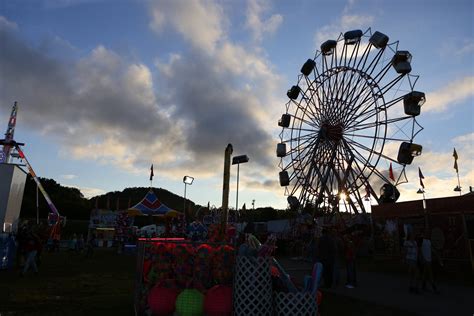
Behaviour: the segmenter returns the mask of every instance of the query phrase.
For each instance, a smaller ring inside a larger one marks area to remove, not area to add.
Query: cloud
[[[2,54],[0,54],[0,98],[2,103],[9,104],[15,100],[19,101],[22,122],[61,144],[62,150],[71,153],[73,158],[86,159],[96,159],[104,163],[111,163],[121,168],[135,172],[148,165],[151,160],[158,157],[160,161],[168,161],[172,159],[174,147],[179,148],[180,129],[179,124],[172,122],[165,108],[156,102],[151,72],[144,64],[130,62],[103,46],[98,46],[88,55],[79,60],[68,62],[52,58],[40,49],[32,48],[19,39],[16,32],[2,30]]]
[[[151,29],[158,33],[163,32],[167,23],[171,25],[171,27],[188,41],[195,47],[207,51],[213,51],[218,41],[222,39],[224,32],[223,28],[225,20],[222,7],[214,1],[208,0],[194,0],[190,1],[178,0],[174,1],[166,0],[152,1],[150,6],[151,12],[151,20],[150,25]]]
[[[324,26],[318,31],[316,33],[315,37],[316,43],[316,47],[319,47],[324,42],[331,39],[336,40],[341,33],[355,29],[360,29],[364,31],[370,27],[374,20],[374,16],[366,15],[351,14],[345,13],[337,20],[328,25]]]
[[[6,104],[18,99],[21,110],[21,119],[26,125],[59,144],[61,153],[75,159],[93,160],[103,164],[111,165],[131,173],[145,173],[152,161],[162,175],[174,179],[182,178],[183,170],[199,177],[221,176],[224,149],[228,143],[234,144],[234,154],[248,154],[256,171],[252,174],[263,182],[275,179],[278,173],[274,147],[277,140],[272,133],[284,104],[276,95],[281,91],[282,80],[262,54],[226,40],[224,32],[206,43],[214,48],[207,51],[186,34],[179,32],[191,45],[189,51],[171,54],[167,60],[156,59],[156,68],[151,69],[139,62],[128,60],[101,44],[80,59],[60,59],[49,56],[47,47],[32,48],[12,30],[1,33],[6,48],[0,56],[0,101]],[[166,14],[166,22],[182,19],[190,8],[173,2],[163,4],[174,8]],[[204,5],[202,1],[192,5]],[[161,2],[153,7],[160,8]]]
[[[254,163],[267,167],[277,164],[269,159],[267,152],[268,148],[273,148],[273,138],[262,125],[259,118],[254,113],[267,107],[254,91],[248,91],[244,85],[240,87],[239,82],[252,76],[257,83],[262,73],[249,73],[247,77],[243,76],[239,69],[227,69],[226,65],[215,62],[224,59],[223,55],[229,54],[223,49],[214,56],[196,53],[191,56],[186,55],[173,59],[167,64],[159,63],[159,69],[166,69],[162,73],[162,78],[165,83],[165,89],[169,95],[169,106],[174,108],[172,116],[182,123],[187,152],[190,156],[187,162],[183,162],[187,168],[195,168],[194,172],[203,172],[198,169],[207,170],[213,170],[212,166],[221,163],[226,143],[232,143],[234,147],[234,154],[247,153]],[[186,76],[181,75],[186,72]]]
[[[9,20],[3,16],[0,15],[0,30],[17,30],[18,28],[17,24],[16,23]]]
[[[89,3],[98,2],[104,2],[108,0],[44,0],[42,3],[43,7],[47,9],[59,9],[76,6]]]
[[[171,117],[182,126],[184,151],[180,155],[180,160],[171,162],[167,170],[172,177],[179,170],[176,166],[202,176],[216,175],[215,165],[222,165],[222,158],[226,144],[231,142],[234,147],[234,154],[248,154],[254,166],[260,170],[258,174],[264,182],[268,177],[275,178],[277,174],[277,160],[274,156],[274,148],[276,141],[272,133],[277,126],[276,122],[283,109],[284,102],[275,96],[279,90],[283,91],[282,81],[260,50],[251,48],[229,41],[222,23],[218,23],[219,36],[203,45],[196,43],[195,39],[180,31],[172,21],[181,19],[183,7],[160,3],[152,7],[160,13],[166,12],[165,19],[158,18],[158,30],[164,30],[169,23],[191,45],[190,49],[184,52],[170,54],[167,61],[157,57],[156,64],[160,84],[158,91],[159,98],[170,110]],[[227,21],[220,7],[210,11],[212,20]],[[196,33],[208,32],[210,26],[197,22],[192,27]],[[197,1],[192,4],[201,6],[204,2]],[[213,3],[205,2],[214,8]],[[221,173],[220,167],[217,175]]]
[[[457,186],[457,176],[454,167],[453,149],[451,148],[446,151],[431,151],[428,147],[421,156],[416,158],[411,166],[407,166],[407,176],[410,182],[399,187],[401,194],[401,200],[405,201],[408,200],[422,198],[415,193],[419,189],[418,167],[420,167],[425,178],[423,181],[425,188],[427,198],[432,198],[458,195],[458,193],[453,191],[454,187]],[[453,147],[455,147],[459,157],[458,161],[460,182],[465,194],[470,186],[474,185],[474,133],[467,134],[458,136],[452,139]]]
[[[266,0],[248,0],[248,3],[246,15],[246,27],[251,30],[254,40],[261,41],[265,34],[272,34],[276,31],[283,21],[283,16],[279,14],[274,14],[266,19],[262,17],[270,8],[270,3]]]
[[[73,174],[63,174],[65,175],[61,175],[61,178],[68,180],[74,179],[78,177],[77,176]]]
[[[81,187],[70,185],[65,185],[66,187],[75,188],[79,190],[82,193],[85,198],[89,199],[96,196],[101,195],[106,193],[108,191],[103,190],[103,189],[88,187]]]
[[[459,103],[467,99],[472,97],[474,94],[474,76],[468,76],[457,80],[438,90],[426,93],[426,103],[423,107],[423,112],[442,112],[452,107],[453,104]]]
[[[462,44],[462,47],[454,52],[458,55],[468,55],[474,53],[474,40],[472,39],[465,39]]]

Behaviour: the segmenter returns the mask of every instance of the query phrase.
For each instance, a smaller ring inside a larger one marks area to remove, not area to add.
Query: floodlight
[[[190,185],[193,183],[194,179],[193,177],[189,176],[184,176],[183,179],[183,183]]]

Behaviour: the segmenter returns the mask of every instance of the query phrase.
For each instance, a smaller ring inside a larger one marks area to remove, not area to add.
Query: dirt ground
[[[135,257],[130,255],[118,255],[111,250],[101,249],[95,252],[93,258],[87,259],[82,255],[72,252],[64,251],[57,253],[44,253],[39,275],[29,274],[21,278],[18,271],[0,271],[0,315],[89,315],[134,315],[133,308],[134,275],[136,262]],[[338,315],[414,315],[393,307],[388,307],[328,291],[323,293],[323,303],[321,309],[321,315],[325,316]],[[288,266],[288,271],[296,278],[300,278],[307,272],[299,263],[288,260],[282,260],[283,264]]]

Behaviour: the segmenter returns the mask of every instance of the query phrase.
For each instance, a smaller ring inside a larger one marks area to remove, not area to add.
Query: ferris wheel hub
[[[333,124],[328,122],[324,122],[326,123],[323,123],[320,130],[320,134],[322,138],[323,139],[337,143],[341,141],[343,137],[343,125],[340,123]]]

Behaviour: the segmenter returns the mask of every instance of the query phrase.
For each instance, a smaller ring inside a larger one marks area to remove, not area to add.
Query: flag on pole
[[[420,184],[423,189],[425,188],[424,184],[422,180],[423,178],[424,180],[424,177],[421,171],[420,167],[418,168],[419,170],[419,174]]]
[[[154,174],[153,169],[153,164],[151,165],[150,174],[150,181],[154,180],[153,179]]]
[[[392,167],[392,163],[390,163],[389,172],[389,176],[392,181],[395,181],[395,179]]]
[[[455,148],[454,149],[453,153],[454,161],[454,168],[458,174],[458,166],[457,162],[458,158],[458,155]]]

